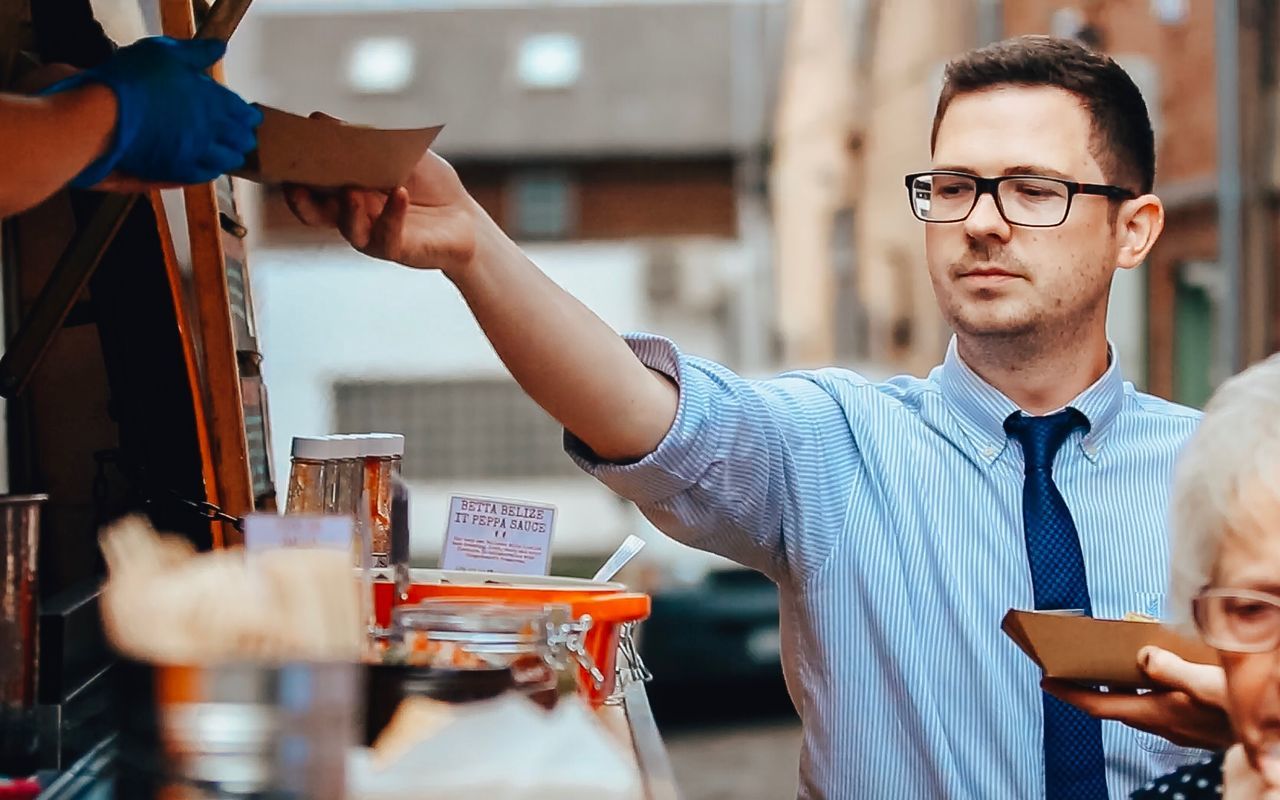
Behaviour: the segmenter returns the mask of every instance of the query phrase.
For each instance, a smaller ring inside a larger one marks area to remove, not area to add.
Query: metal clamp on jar
[[[428,600],[414,606],[403,606],[394,610],[391,635],[393,657],[408,663],[443,668],[502,666],[511,668],[517,689],[545,707],[553,707],[560,693],[577,690],[576,667],[581,666],[599,684],[605,679],[582,644],[591,619],[573,620],[566,606],[544,605],[495,604],[479,600]]]

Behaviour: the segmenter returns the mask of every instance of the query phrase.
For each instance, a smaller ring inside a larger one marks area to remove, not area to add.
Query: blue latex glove
[[[74,187],[92,186],[116,170],[147,180],[190,184],[207,182],[244,165],[245,155],[256,147],[255,129],[262,121],[261,112],[203,73],[223,56],[227,43],[215,39],[177,40],[167,37],[148,37],[119,50],[106,62],[46,88],[44,95],[97,83],[106,84],[117,97],[118,113],[110,148],[71,182]]]

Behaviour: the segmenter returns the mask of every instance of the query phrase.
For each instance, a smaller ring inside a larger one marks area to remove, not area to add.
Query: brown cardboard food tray
[[[1001,629],[1044,671],[1045,677],[1116,688],[1150,688],[1151,684],[1137,667],[1137,653],[1143,646],[1154,645],[1170,651],[1189,661],[1208,664],[1218,663],[1215,650],[1198,641],[1190,639],[1159,623],[1092,618],[1077,614],[1046,611],[1030,611],[1010,609],[1002,621]]]
[[[303,117],[267,106],[259,106],[264,119],[257,132],[258,147],[244,168],[233,174],[261,183],[294,183],[317,187],[339,187],[348,186],[388,190],[403,184],[441,130],[442,126],[398,130],[382,129],[352,124],[331,118]]]

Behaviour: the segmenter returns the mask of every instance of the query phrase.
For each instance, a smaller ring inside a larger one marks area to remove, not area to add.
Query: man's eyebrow
[[[1065,180],[1073,180],[1073,178],[1065,173],[1055,169],[1041,165],[1019,165],[1007,168],[1003,171],[1002,175],[1035,175],[1058,178]]]
[[[1024,164],[1012,166],[1002,170],[1001,175],[1031,175],[1056,178],[1069,181],[1075,181],[1073,177],[1059,170],[1041,165]],[[977,176],[981,175],[978,171],[962,165],[938,165],[932,168],[936,171],[945,171],[962,173]]]

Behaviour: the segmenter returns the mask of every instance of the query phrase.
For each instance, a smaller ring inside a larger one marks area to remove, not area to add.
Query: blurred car
[[[778,592],[775,584],[758,572],[735,566],[710,569],[696,583],[654,590],[651,618],[641,628],[639,647],[642,658],[655,677],[649,688],[650,698],[660,722],[701,721],[720,718],[768,717],[794,713],[782,674]]]

